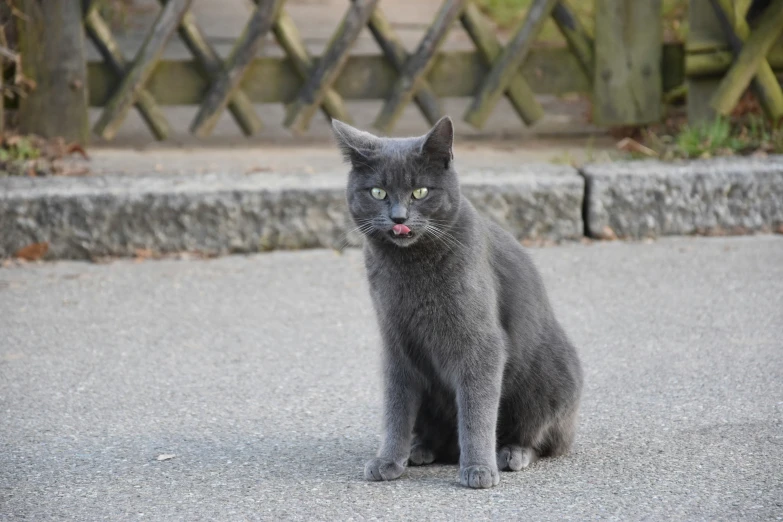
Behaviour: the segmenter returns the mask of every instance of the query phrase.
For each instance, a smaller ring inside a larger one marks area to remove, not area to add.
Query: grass
[[[642,130],[641,148],[630,150],[632,157],[657,157],[664,160],[696,158],[708,158],[722,156],[736,156],[758,154],[783,154],[783,129],[780,124],[775,124],[757,114],[747,114],[743,116],[731,118],[721,117],[707,123],[696,125],[685,124],[672,132],[659,134],[651,129]]]
[[[502,29],[511,29],[523,19],[533,0],[477,0],[478,7],[486,14]],[[687,16],[688,0],[663,0],[662,19],[664,26],[664,39],[668,41],[673,40],[684,41],[688,31]],[[589,33],[593,34],[594,0],[570,0],[569,5]],[[542,29],[539,40],[548,42],[557,41],[562,41],[562,37],[553,21],[549,19]]]
[[[73,154],[79,154],[86,159],[87,155],[83,148],[76,143],[66,144],[62,139],[46,140],[34,135],[23,135],[12,133],[0,134],[0,176],[37,176],[60,175],[82,175],[87,173],[86,169],[81,166],[64,165],[59,161]]]

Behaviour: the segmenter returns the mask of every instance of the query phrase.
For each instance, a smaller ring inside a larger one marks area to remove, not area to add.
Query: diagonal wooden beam
[[[120,78],[124,76],[127,70],[127,63],[117,43],[113,38],[109,27],[93,5],[84,17],[85,31],[94,44],[113,74]],[[135,106],[157,140],[164,140],[169,136],[171,129],[162,111],[151,94],[145,88],[141,88],[138,93]]]
[[[538,34],[558,0],[533,0],[526,16],[513,38],[496,61],[473,100],[463,119],[477,128],[483,127],[492,110],[508,88],[518,69],[525,60]]]
[[[329,89],[337,78],[349,57],[350,48],[368,21],[379,0],[353,0],[340,25],[327,46],[315,69],[300,90],[296,100],[288,108],[284,124],[295,133],[304,133],[309,127],[310,121],[317,111]]]
[[[252,60],[259,52],[282,4],[282,0],[261,0],[254,9],[248,22],[226,61],[225,68],[213,83],[206,95],[191,126],[191,132],[199,137],[204,138],[210,135],[233,94],[239,89],[240,83]]]
[[[409,58],[402,73],[392,88],[391,93],[374,123],[375,127],[384,132],[389,132],[402,113],[405,107],[411,100],[419,87],[419,83],[426,75],[434,63],[434,59],[454,21],[458,18],[465,6],[467,0],[447,0],[442,6],[435,19],[416,50]]]
[[[588,77],[592,77],[594,73],[593,67],[594,61],[594,42],[578,18],[574,13],[567,0],[559,0],[552,12],[552,17],[571,50],[576,57]]]
[[[485,62],[490,66],[502,52],[502,47],[491,26],[475,5],[469,4],[462,13],[461,22],[478,49]],[[540,104],[535,100],[534,92],[525,80],[521,70],[517,70],[516,74],[509,84],[508,88],[505,93],[520,118],[528,125],[532,125],[544,115],[544,111]]]
[[[732,5],[730,1],[722,0],[710,0],[735,54],[734,63],[721,81],[709,104],[720,114],[728,115],[736,106],[749,84],[753,81],[755,91],[763,108],[770,118],[777,120],[783,116],[783,91],[766,57],[783,29],[783,0],[774,0],[767,8],[765,15],[752,34],[744,17],[736,17],[732,25],[729,16],[733,17]]]
[[[193,0],[170,0],[159,14],[151,30],[146,37],[131,66],[120,85],[107,103],[94,127],[95,133],[105,139],[109,140],[113,138],[132,105],[134,104],[140,92],[152,74],[164,50],[166,44],[191,4]]]
[[[211,45],[198,25],[194,15],[188,11],[183,18],[178,28],[178,34],[198,62],[203,67],[207,79],[210,83],[214,82],[225,66],[223,61]],[[247,96],[241,89],[237,89],[229,98],[228,108],[237,123],[246,136],[255,135],[263,129],[263,124],[255,112],[253,105]],[[159,0],[164,4],[170,0]]]
[[[368,26],[376,41],[379,45],[388,61],[394,66],[398,73],[402,73],[409,56],[404,46],[395,33],[391,25],[379,6],[375,10],[370,18]],[[434,125],[443,115],[439,100],[426,79],[421,77],[419,87],[414,97],[415,102],[429,123]]]
[[[305,81],[314,70],[315,63],[307,50],[301,37],[293,21],[282,9],[273,26],[273,31],[278,42],[291,60],[298,75]],[[328,88],[324,95],[322,106],[324,113],[330,118],[334,118],[347,123],[352,123],[352,119],[341,96],[333,88]]]

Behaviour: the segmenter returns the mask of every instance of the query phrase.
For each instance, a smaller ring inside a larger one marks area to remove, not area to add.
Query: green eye
[[[380,188],[372,188],[371,191],[371,195],[376,199],[381,200],[385,199],[387,194],[386,191]]]
[[[413,194],[414,199],[422,199],[427,196],[428,192],[428,188],[419,188],[414,190],[412,194]]]

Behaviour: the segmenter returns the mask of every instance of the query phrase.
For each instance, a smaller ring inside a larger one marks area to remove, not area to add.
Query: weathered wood
[[[769,117],[774,120],[783,117],[783,92],[771,67],[766,58],[767,54],[783,29],[783,0],[774,0],[765,13],[763,18],[752,34],[743,16],[735,18],[733,28],[729,17],[733,15],[731,0],[711,0],[714,9],[736,56],[735,63],[721,81],[710,102],[711,106],[720,114],[726,115],[730,114],[755,76],[754,89],[762,106]]]
[[[465,121],[478,128],[482,128],[497,103],[507,89],[520,65],[523,64],[534,43],[536,37],[540,31],[558,0],[533,0],[528,12],[511,41],[496,60],[489,74],[485,79],[480,90],[476,94],[464,117]]]
[[[552,12],[552,16],[561,33],[564,37],[569,47],[578,59],[588,77],[593,77],[594,57],[593,49],[594,45],[593,39],[589,35],[587,31],[581,23],[578,17],[573,14],[573,10],[569,5],[567,0],[560,0],[554,8]]]
[[[404,46],[395,34],[393,29],[378,5],[368,21],[368,27],[387,58],[397,71],[402,74],[409,57]],[[414,100],[429,123],[433,126],[443,115],[440,103],[425,78],[421,78],[419,87],[414,96]]]
[[[289,128],[295,133],[304,133],[309,127],[310,121],[321,104],[325,95],[337,78],[349,57],[349,50],[361,31],[366,25],[379,0],[353,0],[347,12],[324,52],[315,69],[301,89],[296,101],[289,106],[284,123]]]
[[[467,0],[447,0],[442,6],[416,50],[408,59],[402,72],[392,89],[392,93],[387,99],[374,123],[374,127],[384,132],[390,132],[392,128],[401,115],[405,107],[412,99],[419,87],[420,80],[425,77],[432,65],[437,52],[445,39],[454,22],[458,18],[465,6]]]
[[[115,93],[105,107],[94,127],[95,133],[108,140],[113,138],[144,85],[151,75],[158,61],[162,55],[165,45],[179,24],[186,11],[190,6],[192,0],[170,0],[163,8],[137,54],[133,64],[129,70]]]
[[[22,16],[17,17],[19,46],[22,57],[22,71],[25,76],[35,82],[34,90],[21,99],[19,110],[19,124],[21,132],[37,134],[48,138],[59,137],[84,144],[89,141],[89,124],[87,108],[88,95],[86,90],[87,82],[84,34],[82,27],[82,13],[80,4],[71,0],[25,0],[20,4]]]
[[[110,29],[93,4],[87,13],[84,19],[85,30],[106,63],[118,79],[124,78],[127,68],[127,64],[119,46],[112,36]],[[157,105],[154,98],[145,88],[141,88],[136,99],[135,106],[157,140],[165,140],[169,135],[171,131],[169,124],[162,111]]]
[[[223,61],[209,43],[196,22],[195,16],[188,12],[184,16],[178,28],[178,34],[193,55],[202,66],[208,79],[213,83],[224,67]],[[263,124],[255,112],[253,105],[242,90],[237,90],[229,97],[228,109],[243,132],[247,136],[255,135],[263,129]],[[164,3],[169,0],[159,0]]]
[[[566,47],[542,48],[532,50],[521,70],[524,78],[537,94],[563,95],[570,93],[590,93],[591,84],[574,55]],[[290,59],[275,57],[258,57],[251,63],[240,87],[254,104],[292,103],[304,83]],[[199,63],[193,60],[162,60],[145,86],[160,106],[199,105],[209,84]],[[454,98],[470,96],[477,91],[490,69],[481,54],[471,51],[446,51],[439,54],[427,78],[435,95],[440,98]],[[332,87],[345,100],[375,100],[387,98],[398,73],[382,54],[351,56]],[[91,62],[89,68],[89,82],[90,104],[95,107],[104,106],[120,82],[103,62]]]
[[[660,121],[662,113],[661,53],[662,47],[661,0],[648,0],[642,3],[635,0],[595,0],[595,66],[593,98],[593,121],[600,125],[637,125]]]
[[[248,66],[252,60],[259,52],[264,42],[264,38],[271,28],[282,4],[282,0],[262,0],[258,3],[226,62],[225,69],[212,84],[201,105],[191,126],[191,132],[199,137],[204,138],[209,136],[217,123],[231,96],[237,91]]]
[[[708,0],[690,0],[688,14],[689,29],[686,46],[689,52],[695,49],[706,50],[711,48],[705,43],[712,42],[713,48],[720,42],[724,42],[724,49],[727,44],[720,24],[713,9]],[[696,124],[713,120],[716,115],[714,110],[710,107],[709,102],[714,91],[718,85],[720,78],[712,76],[705,76],[695,77],[689,75],[686,83],[688,88],[687,105],[688,123]]]
[[[717,51],[713,52],[696,54],[686,54],[685,57],[684,67],[686,76],[692,77],[705,76],[721,76],[727,72],[733,63],[734,57],[731,51]],[[783,72],[783,47],[776,47],[767,56],[767,61],[774,71]]]
[[[461,16],[462,24],[483,57],[490,66],[501,53],[502,48],[491,26],[475,5],[469,4],[464,10]],[[517,70],[505,93],[520,118],[528,125],[532,125],[544,115],[544,110],[534,97],[534,93],[523,77],[521,71]]]
[[[293,21],[285,12],[281,10],[273,27],[273,31],[278,41],[292,62],[296,71],[303,80],[307,79],[315,67],[314,61],[307,50],[301,37]],[[331,88],[328,88],[323,99],[322,108],[327,117],[334,118],[347,123],[351,123],[352,119],[340,95]]]

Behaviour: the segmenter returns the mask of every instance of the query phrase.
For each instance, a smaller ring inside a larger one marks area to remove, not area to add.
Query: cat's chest
[[[431,327],[432,323],[442,324],[462,321],[470,306],[465,306],[476,300],[479,285],[470,276],[450,266],[436,267],[437,266],[414,267],[379,265],[367,271],[374,305],[379,313],[398,328],[408,330],[420,327]]]

